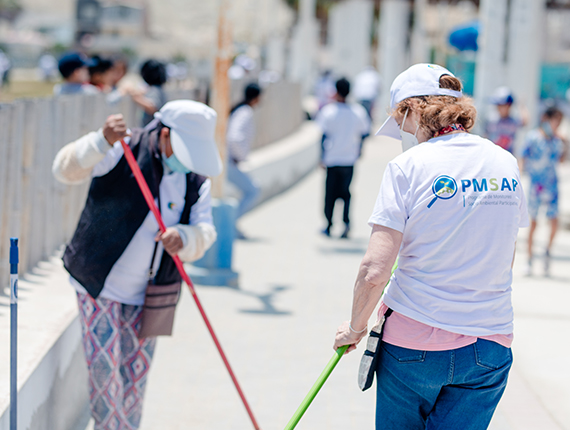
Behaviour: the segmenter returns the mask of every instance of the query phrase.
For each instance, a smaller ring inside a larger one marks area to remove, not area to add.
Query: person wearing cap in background
[[[353,177],[354,165],[360,156],[363,141],[370,133],[370,123],[368,113],[360,104],[347,103],[346,99],[350,91],[350,82],[344,78],[340,78],[336,83],[336,90],[335,101],[323,107],[317,116],[316,121],[323,133],[322,142],[321,165],[326,168],[325,198],[324,211],[327,222],[327,226],[322,233],[330,238],[333,221],[334,206],[337,200],[342,199],[344,203],[343,220],[345,227],[340,238],[347,238],[350,230],[350,222],[349,215],[351,194],[349,189]]]
[[[83,94],[93,94],[97,93],[97,89],[89,84],[89,73],[88,66],[92,65],[91,61],[81,54],[74,52],[70,52],[61,57],[58,63],[58,68],[63,78],[64,82],[54,86],[54,95]]]
[[[513,313],[511,302],[512,266],[518,229],[528,225],[528,215],[516,159],[490,141],[468,132],[475,125],[476,111],[470,99],[463,96],[461,82],[443,67],[431,64],[416,64],[399,75],[391,86],[391,115],[377,133],[401,140],[404,153],[392,160],[385,170],[379,193],[369,224],[373,228],[369,245],[360,267],[354,289],[352,318],[337,329],[334,348],[349,345],[350,352],[366,334],[368,320],[380,300],[379,318],[385,317],[383,336],[376,349],[371,341],[367,347],[378,352],[375,369],[377,385],[376,429],[486,429],[505,388],[512,361]],[[389,275],[399,253],[398,268]]]
[[[537,219],[540,206],[546,205],[546,216],[550,223],[550,233],[544,255],[544,272],[546,277],[550,275],[551,248],[558,228],[558,201],[559,197],[557,167],[558,163],[566,158],[568,151],[568,143],[561,138],[558,131],[563,118],[563,112],[556,106],[549,106],[543,113],[540,126],[527,134],[521,153],[523,168],[530,176],[528,204],[531,221],[528,238],[528,260],[525,275],[532,276],[534,235],[537,225]]]
[[[63,255],[64,266],[70,275],[70,281],[77,293],[85,354],[89,373],[90,403],[96,429],[137,429],[140,423],[146,379],[155,346],[155,338],[138,338],[149,272],[154,273],[154,284],[166,285],[181,281],[171,255],[177,255],[184,261],[193,261],[200,258],[217,238],[211,215],[210,177],[221,173],[222,165],[214,139],[216,112],[202,103],[186,100],[178,100],[165,104],[146,128],[129,131],[122,115],[111,115],[100,130],[92,132],[65,146],[56,155],[52,170],[58,180],[69,185],[91,181],[87,200],[76,230]],[[147,205],[125,158],[119,139],[124,139],[132,150],[160,209],[167,231],[160,235],[156,220]]]
[[[491,99],[492,103],[496,106],[498,116],[487,120],[485,126],[485,137],[509,152],[515,154],[515,144],[517,131],[528,123],[528,113],[524,106],[520,106],[521,119],[517,119],[512,116],[512,107],[514,102],[514,98],[509,88],[505,87],[498,87],[495,91]]]
[[[228,123],[226,136],[229,161],[227,167],[227,175],[228,181],[234,185],[241,193],[241,197],[237,211],[237,219],[252,208],[259,196],[260,190],[259,186],[252,180],[250,176],[239,168],[239,163],[246,160],[251,148],[256,132],[255,127],[254,108],[259,104],[261,97],[261,89],[257,83],[249,83],[244,90],[244,99],[231,109]],[[239,239],[245,239],[244,234],[238,229],[236,229],[236,234]]]

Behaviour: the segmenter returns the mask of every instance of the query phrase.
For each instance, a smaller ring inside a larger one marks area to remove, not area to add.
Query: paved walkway
[[[332,355],[332,342],[337,325],[350,316],[351,293],[359,263],[365,251],[370,231],[366,221],[372,209],[386,163],[400,152],[395,141],[370,139],[367,144],[364,158],[357,167],[353,185],[352,230],[350,240],[328,239],[318,234],[324,223],[322,212],[324,173],[320,169],[292,189],[258,208],[243,218],[240,227],[252,240],[237,243],[235,249],[235,268],[240,274],[240,289],[198,287],[198,293],[263,430],[282,429]],[[552,278],[521,277],[526,231],[521,232],[519,257],[515,266],[514,301],[516,312],[515,364],[507,390],[491,426],[492,430],[570,429],[570,369],[568,365],[570,321],[570,231],[561,231],[553,255]],[[190,296],[185,293],[178,308],[174,336],[159,341],[149,383],[142,430],[159,429],[252,429],[245,411]],[[362,394],[356,385],[356,374],[362,348],[343,359],[297,428],[302,429],[374,429],[374,389]],[[335,237],[341,233],[340,221],[334,230]],[[546,237],[546,231],[540,230],[537,237]]]

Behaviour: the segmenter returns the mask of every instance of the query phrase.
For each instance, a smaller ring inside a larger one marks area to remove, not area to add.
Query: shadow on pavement
[[[237,241],[248,243],[270,243],[269,239],[265,237],[257,237],[247,236],[243,238],[236,238]]]
[[[262,309],[240,309],[239,312],[244,313],[255,314],[274,315],[278,316],[291,315],[293,314],[289,311],[285,311],[279,310],[274,306],[273,302],[277,293],[285,291],[290,287],[275,285],[269,293],[261,294],[250,291],[242,290],[238,290],[239,293],[252,297],[257,298],[262,306]]]
[[[324,254],[338,253],[349,254],[360,254],[364,255],[366,251],[367,247],[321,247],[318,251]]]

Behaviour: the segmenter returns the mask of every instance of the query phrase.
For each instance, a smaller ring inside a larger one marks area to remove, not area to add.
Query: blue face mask
[[[190,173],[191,170],[187,168],[178,160],[174,154],[173,154],[169,157],[167,157],[163,152],[162,157],[162,158],[165,164],[174,172],[183,173],[185,174]]]

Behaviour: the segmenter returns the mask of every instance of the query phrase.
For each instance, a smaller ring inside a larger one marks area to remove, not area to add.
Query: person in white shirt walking
[[[260,102],[261,90],[257,84],[253,83],[246,86],[244,93],[244,100],[231,110],[227,131],[227,144],[229,156],[229,160],[227,168],[227,176],[229,181],[238,188],[242,195],[238,208],[237,219],[252,208],[260,193],[260,188],[248,175],[239,168],[239,163],[245,160],[249,154],[255,135],[255,130],[254,107]],[[238,237],[243,239],[243,234],[238,230]]]
[[[343,220],[346,228],[340,238],[348,238],[350,227],[349,215],[351,194],[349,190],[353,175],[355,162],[360,157],[363,140],[369,134],[370,124],[368,114],[362,106],[357,104],[347,103],[346,99],[350,91],[350,82],[344,78],[340,78],[336,83],[337,93],[335,97],[336,101],[325,106],[319,113],[316,120],[323,133],[322,144],[322,154],[321,163],[326,169],[327,173],[325,191],[325,202],[324,211],[328,226],[322,231],[326,236],[330,236],[333,223],[333,214],[336,201],[341,198],[344,203]]]

